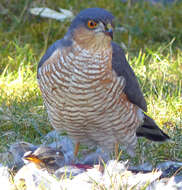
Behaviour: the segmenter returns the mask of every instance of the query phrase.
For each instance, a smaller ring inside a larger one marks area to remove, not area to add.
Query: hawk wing
[[[117,73],[118,76],[122,76],[124,77],[126,81],[126,85],[124,91],[130,101],[135,104],[139,107],[146,112],[147,110],[147,105],[142,92],[141,91],[138,81],[134,73],[134,72],[128,63],[125,56],[124,52],[120,46],[113,42],[112,43],[112,51],[113,49],[112,58],[112,66],[113,70]]]

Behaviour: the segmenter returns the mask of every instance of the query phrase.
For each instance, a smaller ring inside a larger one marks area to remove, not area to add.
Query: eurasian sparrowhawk
[[[113,22],[114,16],[109,12],[100,8],[89,8],[82,11],[75,17],[63,39],[57,41],[49,47],[47,51],[40,61],[38,67],[38,81],[51,124],[57,131],[66,131],[69,136],[75,141],[76,147],[75,154],[77,154],[79,143],[98,145],[110,151],[115,147],[116,154],[118,145],[119,144],[125,145],[129,153],[134,150],[137,140],[137,136],[142,136],[155,141],[163,141],[170,138],[156,125],[156,123],[143,112],[147,112],[147,105],[138,83],[137,79],[132,69],[128,63],[121,47],[112,41],[113,33]]]

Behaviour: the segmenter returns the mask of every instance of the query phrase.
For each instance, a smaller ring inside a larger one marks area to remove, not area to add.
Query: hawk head
[[[74,40],[82,47],[86,49],[90,48],[95,49],[99,49],[104,47],[107,48],[107,46],[111,44],[111,42],[113,35],[113,22],[114,16],[109,12],[101,8],[89,8],[80,12],[75,18],[71,24],[71,25],[68,31],[67,35],[71,36],[73,40]]]

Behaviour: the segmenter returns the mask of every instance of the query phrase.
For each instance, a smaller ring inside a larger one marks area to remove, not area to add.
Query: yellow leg
[[[75,146],[74,155],[76,157],[78,153],[79,149],[80,142],[77,142]]]
[[[115,143],[115,156],[117,160],[118,158],[119,153],[118,152],[119,148],[119,144],[117,143]]]

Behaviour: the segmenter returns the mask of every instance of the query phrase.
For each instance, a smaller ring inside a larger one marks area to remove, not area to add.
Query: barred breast
[[[122,77],[118,77],[115,72],[111,70],[112,48],[99,53],[95,52],[94,54],[82,49],[75,42],[72,48],[57,49],[53,54],[38,70],[38,80],[48,114],[49,120],[54,128],[59,131],[66,131],[71,138],[77,142],[88,144],[96,144],[109,150],[111,150],[116,142],[120,143],[128,147],[134,147],[136,143],[136,130],[141,123],[140,111],[137,106],[129,102],[126,96],[123,92],[125,85],[125,79]]]

